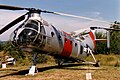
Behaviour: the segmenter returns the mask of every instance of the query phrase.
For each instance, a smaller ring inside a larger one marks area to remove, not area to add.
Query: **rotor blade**
[[[110,22],[99,20],[86,17],[74,15],[62,13],[56,12],[45,11],[41,11],[41,12],[48,13],[52,13],[53,14],[65,16],[77,18],[88,20],[95,21],[99,22],[110,23]]]
[[[107,30],[119,31],[120,31],[120,29],[110,28],[103,28]]]
[[[23,10],[27,8],[18,7],[5,5],[0,5],[0,9],[13,10]]]
[[[89,28],[93,30],[96,29],[100,29],[111,30],[116,31],[120,31],[120,29],[111,28],[107,28],[99,27],[91,27]]]
[[[21,16],[10,23],[0,30],[0,34],[4,33],[4,32],[16,24],[25,19],[25,15],[27,14],[25,14]]]
[[[43,10],[32,8],[25,8],[12,6],[2,5],[0,5],[0,9],[14,10],[25,10],[34,11],[34,10],[46,13],[49,13],[59,15],[71,17],[83,19],[93,21],[100,22],[109,23],[110,25],[110,22],[99,20],[86,17],[74,15],[62,13],[56,12],[54,12]]]

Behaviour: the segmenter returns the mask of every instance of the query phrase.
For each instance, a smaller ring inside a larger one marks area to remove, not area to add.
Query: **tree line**
[[[107,43],[105,42],[97,42],[97,48],[96,51],[98,55],[98,53],[107,54],[112,54],[110,53],[116,54],[120,54],[120,31],[118,31],[110,30],[110,49],[107,48]],[[106,37],[106,33],[105,33],[100,32],[96,33],[96,38],[105,39],[106,39],[107,35]],[[115,21],[114,24],[111,25],[110,28],[119,29],[120,29],[120,23]]]

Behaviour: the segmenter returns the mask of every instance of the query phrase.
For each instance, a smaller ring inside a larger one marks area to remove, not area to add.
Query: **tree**
[[[110,33],[110,37],[111,43],[110,47],[111,45],[111,52],[116,54],[120,54],[120,31],[115,31],[111,30]],[[120,23],[116,21],[115,21],[113,25],[112,24],[110,28],[120,29]]]
[[[108,54],[107,51],[108,51],[107,48],[107,43],[105,42],[99,42],[101,41],[97,42],[96,49],[97,50],[95,50],[97,54]],[[101,32],[95,32],[96,38],[97,39],[106,39],[106,34]]]

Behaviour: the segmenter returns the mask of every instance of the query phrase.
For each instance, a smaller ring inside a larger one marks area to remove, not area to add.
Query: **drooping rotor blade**
[[[10,23],[0,30],[0,34],[4,33],[4,32],[16,24],[25,19],[25,15],[27,14],[25,14],[21,16]]]
[[[24,10],[26,8],[12,6],[4,5],[0,5],[0,9],[13,10]]]
[[[58,15],[66,16],[71,17],[83,19],[93,21],[99,22],[110,23],[110,22],[99,20],[86,17],[74,15],[63,13],[57,12],[45,11],[47,10],[43,11],[40,11],[46,13],[50,13]]]
[[[93,30],[96,29],[100,29],[111,30],[116,31],[120,31],[120,29],[111,28],[107,28],[99,27],[91,27],[89,28]]]

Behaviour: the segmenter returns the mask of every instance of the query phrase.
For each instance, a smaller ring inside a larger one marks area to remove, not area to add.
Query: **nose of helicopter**
[[[26,23],[22,24],[12,33],[10,38],[12,39],[10,39],[13,44],[14,45],[23,49],[31,48],[29,49],[33,48],[32,49],[40,47],[39,48],[45,47],[44,46],[44,45],[46,37],[44,26],[41,25],[41,23],[35,20],[28,20]]]
[[[15,32],[17,33],[13,32],[14,35],[10,38],[13,38],[11,40],[13,44],[14,45],[19,47],[23,49],[21,50],[28,51],[30,52],[31,50],[32,49],[36,47],[37,47],[36,44],[38,41],[38,40],[41,41],[39,33],[34,29],[32,28],[21,28],[19,29]]]

